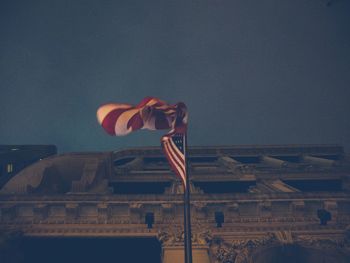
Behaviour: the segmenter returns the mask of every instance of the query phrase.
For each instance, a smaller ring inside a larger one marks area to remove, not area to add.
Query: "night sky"
[[[50,0],[32,1],[0,0],[0,144],[56,144],[59,152],[116,150],[130,147],[158,145],[162,132],[139,131],[126,137],[112,137],[106,134],[96,121],[96,110],[99,105],[108,102],[138,103],[144,96],[155,96],[172,103],[184,101],[189,109],[189,145],[279,144],[314,143],[338,143],[350,149],[350,0],[335,0],[329,3],[325,0],[246,0],[126,1]]]

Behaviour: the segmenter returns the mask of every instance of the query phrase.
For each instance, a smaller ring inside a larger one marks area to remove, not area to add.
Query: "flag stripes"
[[[174,125],[174,121],[177,117],[177,109],[178,105],[169,105],[159,99],[151,97],[147,97],[135,106],[128,104],[121,104],[111,103],[100,106],[97,111],[97,120],[109,135],[123,136],[140,129],[158,130],[163,129],[171,129]]]
[[[168,161],[170,165],[176,174],[181,180],[185,188],[186,188],[186,161],[184,153],[184,134],[180,133],[176,134],[168,134],[162,137],[162,144],[163,150]]]
[[[161,138],[162,147],[170,165],[176,174],[182,181],[184,186],[186,187],[186,165],[184,139],[187,129],[187,123],[188,115],[186,105],[182,102],[172,105],[167,104],[163,101],[153,97],[145,97],[140,103],[135,106],[128,104],[119,104],[111,103],[103,105],[97,110],[97,117],[98,121],[107,133],[111,135],[121,136],[126,135],[134,131],[141,129],[157,130],[164,129],[169,129],[170,131]]]

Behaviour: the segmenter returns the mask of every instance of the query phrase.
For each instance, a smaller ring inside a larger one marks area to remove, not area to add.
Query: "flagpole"
[[[184,187],[184,235],[185,257],[185,263],[192,263],[192,249],[191,230],[191,226],[190,205],[190,184],[188,167],[187,148],[187,131],[184,135],[184,152],[186,172],[186,187]]]

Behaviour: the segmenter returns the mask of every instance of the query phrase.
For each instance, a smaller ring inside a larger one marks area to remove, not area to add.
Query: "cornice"
[[[41,236],[39,237],[52,236],[57,237],[64,236],[75,237],[79,236],[84,237],[144,237],[157,237],[158,233],[155,229],[148,229],[144,225],[122,226],[118,224],[107,224],[109,225],[102,224],[98,225],[94,224],[59,224],[45,225],[39,224],[21,228],[24,235],[27,236]]]
[[[15,202],[17,203],[29,201],[39,202],[37,201],[58,202],[65,202],[72,201],[97,203],[102,201],[107,202],[127,202],[140,200],[143,202],[151,202],[155,203],[164,201],[177,203],[179,202],[183,202],[183,195],[171,194],[162,195],[160,194],[143,194],[121,195],[105,194],[107,195],[95,194],[65,194],[61,195],[0,195],[0,202]],[[258,202],[263,200],[280,201],[309,200],[325,200],[325,199],[350,201],[350,192],[295,192],[291,193],[277,192],[272,192],[270,193],[253,193],[219,194],[211,194],[195,193],[191,194],[191,201],[206,201],[210,203],[218,201],[224,203],[235,201],[240,202],[250,201]]]
[[[343,148],[339,145],[327,144],[287,144],[285,145],[243,145],[221,146],[199,146],[189,147],[189,154],[207,156],[207,155],[230,154],[244,155],[269,154],[329,154],[344,154]],[[163,156],[160,147],[141,147],[137,148],[132,148],[116,151],[112,153],[115,158],[122,157],[139,156],[147,153],[147,156],[156,156],[158,155]]]
[[[347,234],[343,232],[341,233],[327,233],[327,236],[323,233],[314,233],[310,232],[306,234],[302,235],[299,233],[288,230],[282,230],[280,231],[274,231],[266,232],[263,234],[247,235],[226,237],[218,236],[214,236],[210,249],[210,253],[212,257],[212,261],[217,263],[221,262],[252,263],[257,254],[261,251],[268,249],[268,248],[294,244],[303,247],[315,249],[322,251],[328,250],[329,251],[343,251],[343,255],[350,255],[350,243]]]

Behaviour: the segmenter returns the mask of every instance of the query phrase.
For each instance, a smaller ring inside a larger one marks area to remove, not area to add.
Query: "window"
[[[171,186],[171,182],[119,182],[117,183],[111,183],[109,186],[113,188],[113,193],[116,194],[162,194],[165,192],[165,188]]]
[[[14,164],[10,163],[8,164],[7,165],[7,173],[12,173],[13,171],[13,165]]]
[[[236,193],[248,193],[250,188],[255,186],[257,182],[253,181],[226,181],[224,182],[193,182],[195,186],[200,188],[205,192],[203,193],[215,194]]]
[[[308,192],[326,191],[335,192],[342,191],[342,182],[343,181],[334,179],[335,180],[283,180],[283,182],[301,191]]]

